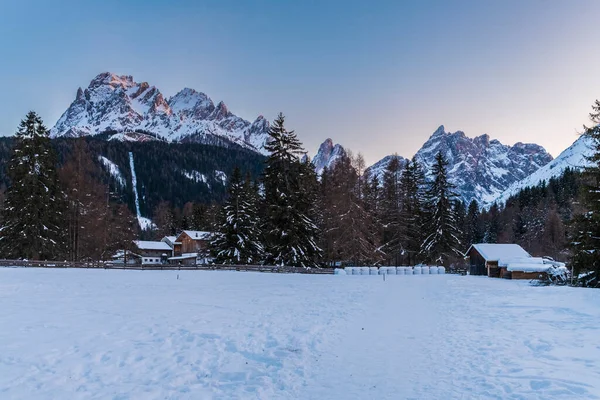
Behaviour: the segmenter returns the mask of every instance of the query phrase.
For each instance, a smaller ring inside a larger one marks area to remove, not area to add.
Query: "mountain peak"
[[[431,137],[438,136],[446,134],[444,125],[440,125],[434,132],[431,136]]]
[[[346,156],[346,151],[341,145],[337,144],[334,145],[332,138],[327,138],[319,147],[318,152],[312,160],[315,170],[318,175],[322,174],[324,168],[331,168],[341,159]]]
[[[103,72],[96,76],[90,83],[89,88],[95,88],[103,85],[107,85],[117,88],[115,87],[129,88],[135,85],[132,75],[119,75],[109,72]]]
[[[159,89],[146,82],[136,83],[131,75],[119,75],[109,72],[102,72],[94,78],[87,89],[77,91],[76,97],[51,130],[51,137],[93,135],[111,131],[119,133],[130,131],[141,131],[151,134],[139,139],[157,138],[173,142],[198,142],[228,146],[233,143],[262,153],[269,126],[268,121],[262,117],[251,123],[233,114],[221,100],[216,107],[207,95],[190,88],[185,88],[166,101]]]
[[[462,200],[468,203],[475,199],[481,206],[493,200],[513,183],[526,177],[551,161],[552,157],[543,147],[536,145],[518,145],[512,146],[503,145],[495,139],[490,139],[489,135],[484,134],[474,138],[468,138],[463,131],[446,132],[442,124],[431,136],[416,154],[415,158],[423,167],[428,179],[432,179],[430,172],[436,154],[440,152],[445,156],[449,164],[447,169],[449,180],[456,186],[456,190]],[[394,156],[387,156],[367,169],[379,178],[380,182],[386,167]]]

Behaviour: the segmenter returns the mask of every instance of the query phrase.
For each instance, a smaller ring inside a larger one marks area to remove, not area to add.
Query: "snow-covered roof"
[[[172,250],[170,246],[166,243],[161,241],[146,241],[136,240],[134,242],[137,247],[142,250],[153,250],[170,251]]]
[[[498,266],[503,267],[513,264],[530,264],[543,265],[545,260],[540,257],[503,257],[498,260]]]
[[[507,267],[507,271],[531,272],[547,272],[551,266],[546,264],[528,263],[510,263]]]
[[[181,260],[197,258],[199,254],[195,253],[185,253],[180,256],[170,257],[169,256],[168,260]]]
[[[483,244],[472,244],[464,255],[466,256],[470,252],[471,248],[475,248],[486,261],[498,261],[501,259],[526,258],[531,257],[522,247],[516,244],[491,244],[485,243]]]
[[[203,231],[184,230],[183,232],[187,234],[190,237],[195,240],[208,240],[213,232]]]
[[[178,236],[165,236],[164,238],[163,236],[162,242],[164,242],[170,245],[171,246],[175,244],[179,244],[181,243],[176,241],[177,237]]]
[[[517,257],[513,258],[503,258],[498,261],[498,265],[506,267],[508,271],[537,272],[547,272],[551,268],[558,268],[565,269],[565,265],[564,263],[539,257]]]

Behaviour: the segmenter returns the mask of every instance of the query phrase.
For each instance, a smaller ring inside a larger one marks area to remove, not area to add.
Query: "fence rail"
[[[281,273],[322,274],[333,274],[333,268],[309,268],[282,266],[250,265],[217,265],[207,264],[185,265],[171,265],[167,264],[153,265],[128,264],[105,262],[74,262],[62,261],[10,260],[0,260],[0,267],[22,267],[45,268],[75,268],[98,269],[144,270],[203,270],[208,271],[213,270],[220,271],[249,271],[258,272]]]

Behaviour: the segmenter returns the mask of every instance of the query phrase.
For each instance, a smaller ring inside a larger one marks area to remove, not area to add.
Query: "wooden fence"
[[[44,268],[75,268],[98,269],[144,270],[198,270],[245,271],[279,273],[323,274],[333,274],[333,268],[310,268],[308,269],[299,267],[279,266],[251,265],[217,265],[207,264],[185,265],[173,265],[165,264],[153,265],[127,264],[107,262],[70,262],[64,261],[0,260],[0,267],[21,267]]]

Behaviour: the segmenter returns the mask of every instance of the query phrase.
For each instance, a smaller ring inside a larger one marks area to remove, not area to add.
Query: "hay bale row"
[[[407,266],[393,267],[387,267],[383,266],[378,268],[376,267],[345,267],[344,269],[334,270],[334,274],[355,275],[430,275],[445,274],[445,267],[441,266],[424,266],[420,265],[412,267]],[[337,271],[344,271],[344,273],[336,272]]]

